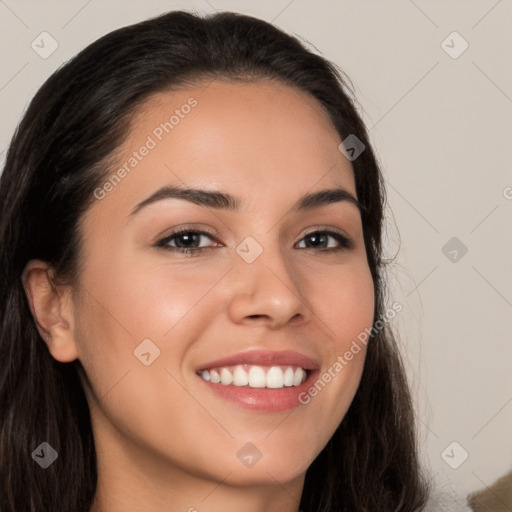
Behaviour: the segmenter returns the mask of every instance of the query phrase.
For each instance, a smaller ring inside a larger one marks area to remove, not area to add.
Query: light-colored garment
[[[441,488],[435,488],[431,490],[431,494],[427,506],[424,510],[424,512],[472,512],[467,503],[467,497],[458,495],[457,494],[454,489],[448,486],[444,486]]]

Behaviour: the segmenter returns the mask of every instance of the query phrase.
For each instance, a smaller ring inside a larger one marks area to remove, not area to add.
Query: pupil
[[[194,242],[194,237],[198,237],[200,235],[190,233],[188,234],[183,234],[178,238],[177,243],[178,247],[182,246],[183,247],[187,248],[190,246],[190,242]],[[185,242],[184,244],[180,244],[180,240]]]
[[[321,245],[325,238],[325,235],[310,235],[310,241],[312,241],[312,245],[315,246]]]

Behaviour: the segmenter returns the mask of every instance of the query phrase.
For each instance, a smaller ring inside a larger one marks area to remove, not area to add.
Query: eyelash
[[[215,241],[215,237],[211,234],[204,231],[184,228],[175,231],[166,237],[160,240],[156,244],[156,246],[174,252],[185,254],[189,256],[199,255],[198,254],[207,249],[211,249],[213,247],[191,248],[182,248],[170,246],[167,244],[173,239],[185,234],[193,234],[206,236]],[[353,248],[353,241],[349,238],[341,233],[333,230],[318,230],[307,233],[301,240],[312,235],[327,235],[332,237],[338,242],[340,246],[336,248],[321,248],[307,247],[302,249],[308,249],[314,251],[315,253],[322,252],[336,253],[341,251],[348,250]]]

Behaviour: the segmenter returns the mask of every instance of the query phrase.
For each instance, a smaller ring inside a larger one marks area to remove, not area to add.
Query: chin
[[[318,454],[311,445],[305,449],[303,441],[296,443],[293,448],[284,450],[275,444],[280,444],[280,439],[276,439],[275,443],[253,442],[247,441],[236,453],[234,459],[230,457],[224,457],[222,467],[226,469],[220,477],[222,480],[230,470],[231,473],[225,482],[235,486],[260,485],[264,486],[268,485],[275,486],[277,482],[283,485],[298,479],[302,479],[311,464]]]

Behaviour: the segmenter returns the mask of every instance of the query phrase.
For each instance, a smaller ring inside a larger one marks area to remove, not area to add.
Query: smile
[[[319,361],[300,353],[289,350],[274,351],[262,350],[252,350],[243,352],[205,363],[195,368],[195,373],[207,392],[234,406],[261,412],[276,412],[288,410],[303,405],[298,397],[307,390],[320,371]]]
[[[203,370],[197,374],[204,380],[216,384],[229,385],[241,387],[258,388],[281,389],[285,387],[298,387],[307,379],[308,371],[299,366],[264,366],[244,364],[244,365],[228,366],[212,368]]]

